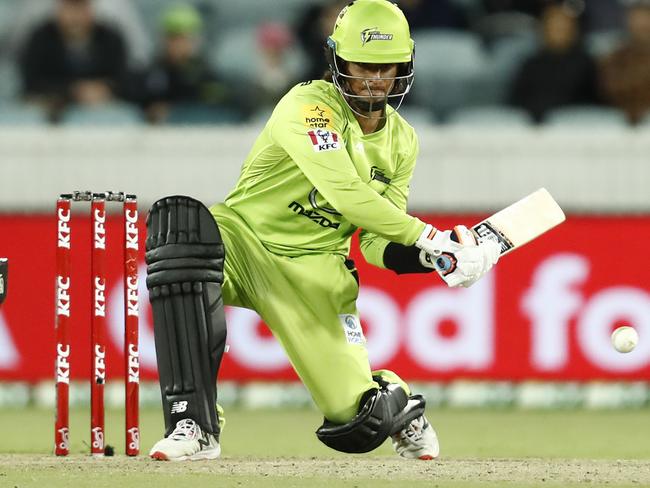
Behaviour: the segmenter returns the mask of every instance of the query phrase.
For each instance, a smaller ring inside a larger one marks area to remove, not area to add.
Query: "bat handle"
[[[445,275],[452,271],[455,267],[456,259],[450,253],[444,253],[440,255],[435,259],[435,264],[439,272],[443,275]]]

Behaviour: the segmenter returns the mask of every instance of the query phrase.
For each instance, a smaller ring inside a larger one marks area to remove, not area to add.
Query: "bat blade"
[[[545,188],[541,188],[527,196],[494,214],[473,227],[474,232],[482,239],[489,238],[496,238],[501,245],[501,255],[506,254],[517,248],[522,246],[563,222],[566,218],[562,210]]]

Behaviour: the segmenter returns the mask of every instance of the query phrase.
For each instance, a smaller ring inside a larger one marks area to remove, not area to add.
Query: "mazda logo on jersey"
[[[338,150],[342,147],[339,141],[339,137],[337,133],[325,130],[318,129],[316,130],[311,130],[307,132],[311,140],[311,142],[315,152]]]
[[[300,203],[293,201],[288,206],[293,212],[308,218],[322,227],[327,228],[337,229],[341,226],[340,222],[333,222],[334,218],[333,216],[342,216],[334,208],[327,206],[327,203],[319,194],[316,188],[313,188],[308,195],[308,199],[313,209],[308,209]],[[318,211],[329,214],[327,217]]]
[[[315,186],[310,192],[308,198],[310,203],[314,209],[320,210],[330,214],[340,216],[341,214],[331,207],[326,206],[327,202],[322,199],[323,203],[318,203],[318,198],[319,194]]]

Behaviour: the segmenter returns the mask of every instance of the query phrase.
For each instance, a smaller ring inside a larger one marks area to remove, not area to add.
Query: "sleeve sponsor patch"
[[[302,109],[302,115],[306,127],[323,129],[327,128],[331,128],[333,116],[332,115],[332,111],[328,106],[321,104],[314,104],[312,105],[304,105]]]
[[[342,146],[340,137],[337,133],[327,130],[318,129],[314,130],[311,130],[307,132],[315,152],[332,151],[341,149]]]

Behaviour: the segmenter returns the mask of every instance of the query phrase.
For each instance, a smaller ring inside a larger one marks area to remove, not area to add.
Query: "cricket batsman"
[[[158,365],[166,430],[165,437],[152,447],[150,457],[163,461],[210,459],[219,457],[223,412],[218,408],[216,379],[225,347],[226,331],[224,304],[256,310],[276,337],[325,419],[315,432],[320,441],[339,452],[360,453],[372,451],[390,437],[397,454],[405,458],[431,460],[440,455],[437,435],[425,416],[425,398],[412,392],[394,371],[371,371],[356,304],[360,282],[353,262],[348,259],[352,234],[360,228],[360,247],[367,262],[400,274],[436,271],[449,286],[471,286],[499,260],[499,245],[492,241],[479,242],[464,225],[443,231],[406,213],[409,185],[419,148],[416,133],[396,111],[414,82],[414,45],[406,18],[396,5],[386,0],[355,0],[341,11],[325,49],[330,68],[324,79],[304,82],[292,88],[279,102],[244,163],[238,183],[225,201],[208,208],[188,196],[165,197],[154,204],[148,216],[146,253]]]

